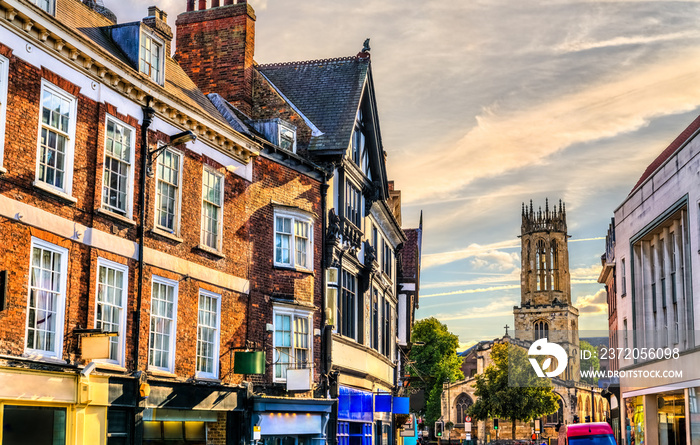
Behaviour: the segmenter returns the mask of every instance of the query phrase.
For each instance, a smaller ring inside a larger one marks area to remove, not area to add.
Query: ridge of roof
[[[665,149],[649,164],[640,178],[630,192],[630,196],[665,163],[678,149],[683,147],[700,129],[700,114],[678,136],[673,140],[669,146]]]
[[[257,67],[263,69],[279,67],[302,65],[319,65],[331,63],[336,62],[342,62],[358,60],[363,60],[365,59],[360,59],[356,56],[348,56],[344,57],[322,59],[318,59],[303,61],[297,61],[283,62],[264,64],[258,64]]]

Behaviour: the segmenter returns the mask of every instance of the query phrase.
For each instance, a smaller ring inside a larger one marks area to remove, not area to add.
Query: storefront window
[[[688,391],[690,418],[690,423],[691,445],[700,445],[700,386],[695,388],[689,388]]]
[[[66,408],[5,405],[3,415],[3,428],[2,445],[23,445],[27,444],[38,445],[66,445]]]
[[[644,433],[644,419],[643,396],[637,396],[625,400],[626,406],[626,445],[645,445]]]
[[[677,392],[675,393],[666,393],[657,395],[657,403],[658,409],[657,413],[658,419],[658,423],[659,445],[686,445],[685,416],[685,400],[683,392]]]

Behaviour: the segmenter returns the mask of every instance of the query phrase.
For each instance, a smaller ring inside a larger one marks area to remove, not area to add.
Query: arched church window
[[[463,423],[467,415],[467,411],[469,407],[474,403],[470,396],[465,393],[461,393],[455,401],[455,405],[457,417],[457,423]]]
[[[551,273],[553,281],[553,289],[557,291],[561,290],[560,286],[559,273],[558,245],[556,241],[552,241],[551,247],[552,261]]]
[[[560,397],[557,400],[558,406],[558,410],[555,412],[545,417],[545,424],[551,424],[564,423],[563,410],[563,403]]]
[[[548,338],[548,324],[547,322],[542,320],[537,320],[534,325],[535,335],[535,340],[538,340],[542,338]]]
[[[542,291],[546,290],[546,276],[547,258],[547,254],[544,240],[538,240],[536,247],[537,286],[537,290]]]

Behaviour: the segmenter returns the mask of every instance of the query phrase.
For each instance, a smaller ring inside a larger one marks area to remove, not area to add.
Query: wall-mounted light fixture
[[[190,130],[187,130],[171,136],[170,139],[170,143],[161,145],[155,149],[148,151],[148,157],[147,174],[149,177],[153,177],[153,172],[152,165],[155,160],[166,148],[171,147],[189,142],[196,140],[197,136]]]

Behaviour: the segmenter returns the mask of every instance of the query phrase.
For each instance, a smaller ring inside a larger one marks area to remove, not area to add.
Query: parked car
[[[559,429],[558,445],[617,445],[612,429],[608,423],[602,422],[595,422],[593,423],[585,423],[565,425]]]

